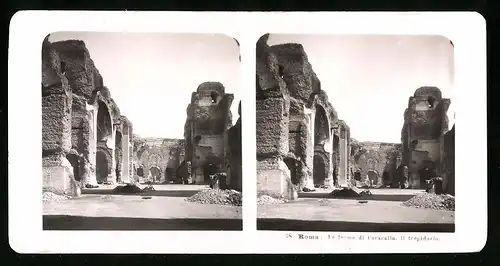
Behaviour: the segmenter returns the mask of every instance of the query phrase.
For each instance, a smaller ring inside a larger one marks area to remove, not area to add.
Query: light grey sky
[[[413,94],[416,89],[422,86],[436,86],[440,88],[445,98],[451,98],[451,103],[448,115],[451,127],[454,121],[453,89],[454,69],[453,47],[447,38],[440,36],[341,35],[297,35],[271,34],[268,41],[269,45],[294,42],[302,44],[308,56],[309,61],[321,82],[322,88],[328,93],[329,99],[338,113],[340,118],[346,121],[351,129],[351,136],[359,141],[400,142],[404,111],[408,104],[408,100]]]
[[[198,85],[206,81],[219,81],[226,87],[226,93],[231,93],[235,95],[232,107],[233,123],[238,119],[237,107],[240,100],[239,79],[240,72],[239,47],[233,38],[223,35],[201,34],[134,33],[78,32],[58,32],[51,34],[48,40],[52,42],[63,40],[76,39],[84,41],[96,66],[103,78],[104,85],[108,87],[122,114],[128,117],[133,124],[135,134],[145,137],[183,138],[184,125],[186,118],[186,109],[191,99],[192,92],[196,91]]]

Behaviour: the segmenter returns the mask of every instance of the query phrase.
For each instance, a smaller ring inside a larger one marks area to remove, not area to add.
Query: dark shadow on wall
[[[152,191],[137,193],[116,193],[111,190],[113,189],[82,189],[82,194],[105,195],[121,195],[144,196],[152,196],[175,197],[190,197],[200,191],[201,190],[176,190]]]
[[[295,231],[327,231],[350,232],[428,232],[455,233],[455,225],[452,223],[434,224],[414,223],[379,223],[357,222],[329,221],[316,221],[298,220],[271,218],[257,218],[257,230]]]
[[[338,197],[330,196],[329,193],[311,193],[301,192],[303,193],[299,193],[299,198],[314,198],[341,199],[361,200],[376,201],[402,201],[400,202],[406,201],[413,197],[415,195],[390,195],[388,194],[370,195],[359,197]]]
[[[161,219],[139,218],[117,217],[92,217],[78,216],[56,215],[43,215],[43,230],[206,230],[229,231],[241,231],[243,226],[242,219]]]

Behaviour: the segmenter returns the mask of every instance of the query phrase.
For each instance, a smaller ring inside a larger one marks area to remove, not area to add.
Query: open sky
[[[239,82],[240,68],[239,56],[240,51],[236,42],[233,38],[223,35],[199,34],[136,33],[78,32],[58,32],[50,35],[49,41],[53,42],[57,41],[75,39],[84,41],[97,68],[103,77],[104,85],[110,89],[112,97],[118,105],[122,114],[128,117],[133,124],[134,132],[142,137],[183,138],[184,125],[186,118],[186,109],[191,99],[192,92],[196,91],[198,85],[206,81],[219,81],[226,87],[226,93],[233,93],[235,97],[232,105],[233,123],[237,121],[238,115],[237,111],[240,98]]]
[[[408,104],[409,97],[413,95],[414,91],[421,86],[436,86],[440,88],[445,98],[451,98],[451,103],[448,115],[450,122],[450,129],[454,122],[453,88],[454,72],[454,60],[453,47],[447,38],[439,36],[355,35],[297,35],[271,34],[268,41],[269,45],[285,43],[299,43],[303,45],[313,69],[319,77],[322,87],[327,93],[340,118],[346,121],[351,129],[351,137],[361,141],[371,141],[400,143],[404,111]]]

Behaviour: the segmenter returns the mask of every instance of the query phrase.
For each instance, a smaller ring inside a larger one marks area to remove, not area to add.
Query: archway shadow
[[[408,200],[414,196],[413,194],[404,195],[400,194],[383,194],[369,195],[357,197],[347,197],[333,196],[326,192],[324,193],[317,193],[299,192],[298,194],[299,198],[314,198],[339,199],[361,200],[382,201],[399,201],[403,202]]]
[[[455,232],[455,223],[450,223],[431,224],[429,223],[383,223],[361,222],[329,221],[312,221],[275,218],[257,218],[257,230],[293,231],[327,231],[350,232],[434,232],[451,233]]]
[[[188,218],[182,219],[178,218],[168,219],[139,218],[119,217],[92,217],[80,216],[58,215],[43,215],[43,230],[202,230],[233,231],[241,231],[243,226],[242,219],[192,219]]]
[[[121,195],[144,196],[152,196],[175,197],[190,197],[199,192],[201,190],[165,190],[151,191],[136,193],[117,193],[112,191],[114,190],[110,189],[82,189],[82,194],[101,195]]]

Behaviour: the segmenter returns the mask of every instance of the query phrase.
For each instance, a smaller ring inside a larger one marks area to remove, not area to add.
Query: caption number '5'
[[[286,236],[284,236],[288,239],[291,239],[292,238],[292,234],[286,234]]]

